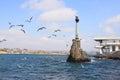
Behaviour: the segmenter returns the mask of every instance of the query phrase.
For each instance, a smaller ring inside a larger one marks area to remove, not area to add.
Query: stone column
[[[76,23],[75,34],[76,40],[78,37],[78,25],[79,19],[77,15],[75,19]]]

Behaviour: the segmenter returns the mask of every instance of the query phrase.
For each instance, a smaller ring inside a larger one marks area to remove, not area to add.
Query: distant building
[[[94,47],[98,49],[99,49],[99,53],[101,54],[106,53],[110,53],[115,51],[119,51],[120,49],[120,37],[101,37],[99,38],[94,38],[95,42],[96,41],[100,43],[96,46]]]

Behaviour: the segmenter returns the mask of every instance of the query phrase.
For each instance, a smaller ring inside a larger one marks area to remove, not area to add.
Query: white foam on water
[[[24,57],[20,60],[27,60],[27,57]]]
[[[85,65],[81,64],[81,67],[84,68],[84,66]]]
[[[17,66],[20,70],[22,67],[22,65],[18,64],[17,65]]]
[[[96,62],[94,59],[91,59],[91,63]]]

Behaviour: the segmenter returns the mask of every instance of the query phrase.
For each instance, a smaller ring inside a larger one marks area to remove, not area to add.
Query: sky
[[[16,0],[18,1],[12,0],[1,0],[0,5],[0,40],[6,39],[8,41],[1,42],[0,44],[0,48],[23,48],[35,50],[56,51],[61,51],[65,50],[69,51],[71,47],[72,43],[72,39],[76,38],[75,37],[75,16],[78,16],[80,20],[78,24],[79,37],[81,40],[81,48],[86,51],[93,51],[97,50],[94,48],[97,44],[98,43],[94,41],[94,37],[108,37],[115,36],[119,37],[120,35],[120,7],[119,2],[120,4],[120,0]],[[46,27],[47,28],[42,30],[38,31],[37,30],[37,29],[42,27]],[[53,33],[55,32],[53,31],[58,29],[62,30],[59,32]],[[15,25],[15,26],[9,29],[10,25],[9,23],[11,23],[11,25]],[[32,18],[31,22],[26,22],[26,20],[30,20],[28,19]],[[24,34],[20,29],[24,29],[26,33]],[[17,25],[24,25],[23,28]],[[52,36],[52,34],[56,34],[58,36]],[[48,37],[51,36],[51,38]]]

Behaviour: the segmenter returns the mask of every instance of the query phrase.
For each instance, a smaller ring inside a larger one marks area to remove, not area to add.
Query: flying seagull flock
[[[9,29],[10,29],[17,26],[22,28],[20,30],[21,31],[25,34],[27,32],[23,29],[24,27],[24,25],[22,24],[15,25],[10,22],[9,23]],[[29,23],[32,22],[33,16],[28,19],[24,21]],[[45,27],[41,27],[37,29],[37,32],[41,30],[48,29]],[[54,29],[54,33],[62,31],[60,29],[56,29],[55,31]],[[55,34],[53,34],[51,35],[56,37],[58,35]],[[50,36],[49,37],[50,39]]]
[[[27,33],[26,32],[23,28],[24,28],[24,25],[22,24],[15,25],[10,22],[9,23],[9,29],[10,29],[17,26],[22,28],[19,30],[22,31],[23,33]],[[28,19],[24,21],[30,23],[32,21],[33,17],[33,16]]]
[[[20,31],[22,31],[25,35],[26,32],[24,28],[24,24],[20,24],[16,25],[11,23],[12,22],[7,23],[9,24],[9,29],[11,29],[15,27],[20,27]],[[57,37],[56,33],[59,32],[61,32],[61,29],[57,29],[55,30],[54,30],[53,34],[50,36],[47,37],[50,38],[53,36],[53,37]],[[31,23],[33,18],[33,16],[31,17],[30,18],[25,20],[26,23]],[[44,30],[48,28],[45,27],[40,27],[35,31],[39,32],[40,30]],[[0,39],[0,42],[8,41],[6,39],[2,39],[1,41]],[[68,47],[68,44],[66,44],[66,47]],[[63,37],[65,37],[64,35]]]

